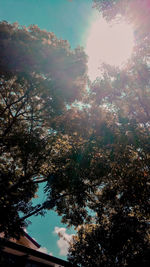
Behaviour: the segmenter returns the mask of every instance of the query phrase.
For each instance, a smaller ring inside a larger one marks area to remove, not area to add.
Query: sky
[[[91,22],[96,15],[96,11],[92,7],[92,0],[71,0],[73,1],[65,0],[0,0],[0,21],[4,20],[10,23],[17,22],[21,25],[29,26],[30,24],[34,24],[38,25],[41,29],[45,29],[56,34],[57,37],[66,40],[68,40],[72,48],[74,48],[79,45],[85,46]],[[44,252],[49,253],[56,257],[66,259],[67,244],[66,240],[70,240],[73,230],[66,230],[66,225],[61,224],[61,219],[53,210],[43,217],[39,216],[34,216],[30,219],[31,223],[27,229],[28,234],[30,234],[32,238],[35,238],[37,242],[41,245],[41,250]],[[34,203],[45,200],[42,192],[42,187],[38,194],[39,198],[34,200]],[[64,236],[65,240],[62,238],[58,237],[58,233]]]
[[[38,25],[41,29],[45,29],[56,34],[58,38],[61,38],[65,40],[68,40],[72,47],[73,48],[79,45],[85,45],[86,40],[86,36],[93,14],[96,13],[95,9],[92,9],[92,0],[71,0],[73,1],[65,0],[5,0],[0,0],[0,20],[6,20],[10,22],[17,22],[22,25],[27,25],[34,24]]]

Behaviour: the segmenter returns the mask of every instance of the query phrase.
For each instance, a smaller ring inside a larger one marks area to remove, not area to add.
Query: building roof
[[[20,257],[20,259],[26,257],[28,261],[31,261],[38,264],[42,264],[46,266],[57,267],[67,267],[72,266],[72,264],[68,262],[63,260],[46,254],[31,248],[9,241],[3,238],[0,238],[0,245],[1,251],[3,251],[6,255],[6,253],[10,255],[16,256],[17,258]]]
[[[37,240],[35,240],[23,230],[23,234],[21,235],[19,239],[13,238],[9,238],[9,241],[25,246],[29,248],[35,249],[36,250],[40,248],[40,245],[35,241]],[[3,232],[1,233],[0,234],[0,238],[4,238],[5,237]]]

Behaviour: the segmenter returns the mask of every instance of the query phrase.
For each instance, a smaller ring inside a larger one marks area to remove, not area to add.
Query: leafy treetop
[[[6,22],[0,22],[0,55],[1,59],[0,66],[0,92],[1,96],[0,105],[0,122],[1,126],[0,133],[0,182],[1,186],[0,207],[1,216],[0,225],[0,230],[5,232],[6,235],[16,235],[24,224],[23,220],[20,220],[20,214],[28,215],[32,212],[36,212],[45,207],[40,204],[36,207],[32,207],[30,200],[35,194],[39,183],[47,181],[49,174],[58,163],[55,161],[55,166],[51,166],[51,160],[54,154],[56,145],[55,143],[60,133],[54,126],[53,121],[67,112],[67,105],[71,105],[76,100],[81,100],[84,94],[86,79],[86,56],[81,48],[77,48],[72,52],[67,41],[60,40],[52,33],[40,30],[37,26],[21,27],[17,24],[9,24]],[[60,142],[60,147],[64,144]]]

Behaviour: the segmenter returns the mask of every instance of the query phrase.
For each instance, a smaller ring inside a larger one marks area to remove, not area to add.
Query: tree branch
[[[43,210],[48,208],[49,209],[55,208],[54,207],[55,205],[58,200],[60,200],[60,199],[70,195],[73,195],[73,192],[69,193],[67,193],[60,196],[55,199],[56,200],[47,201],[40,206],[42,207],[40,207],[28,214],[21,218],[20,221],[23,221],[32,216]]]

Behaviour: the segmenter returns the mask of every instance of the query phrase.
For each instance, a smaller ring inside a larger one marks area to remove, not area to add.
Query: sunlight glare
[[[133,31],[132,26],[124,22],[110,24],[106,22],[102,17],[92,24],[89,33],[87,40],[86,47],[86,52],[89,58],[88,63],[88,67],[89,71],[88,72],[89,76],[92,81],[100,74],[100,64],[104,63],[120,67],[129,59],[132,53],[134,42]]]

